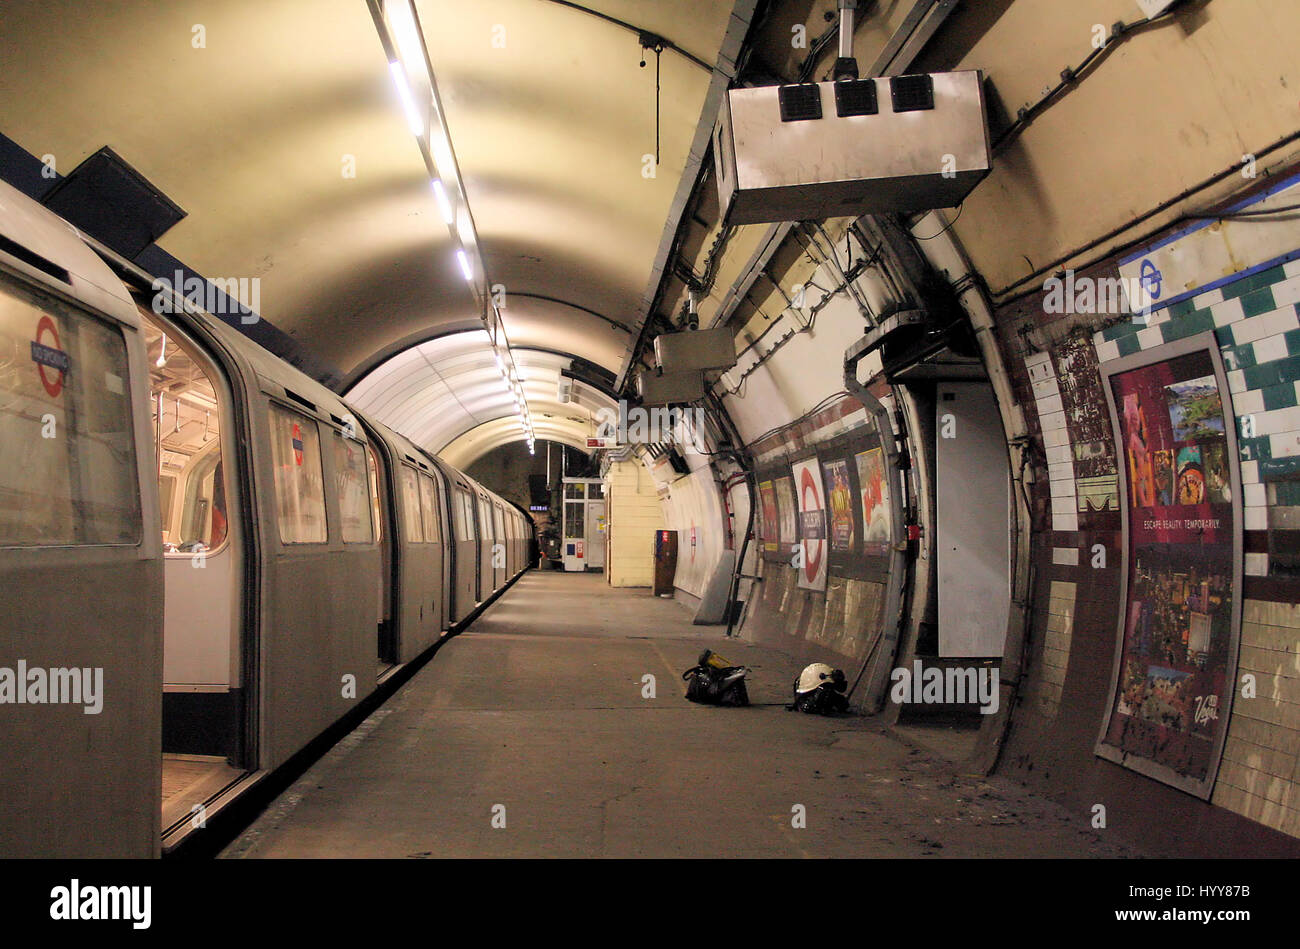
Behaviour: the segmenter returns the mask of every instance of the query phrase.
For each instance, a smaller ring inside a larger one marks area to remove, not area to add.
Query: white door
[[[587,501],[586,522],[586,567],[603,569],[605,565],[605,552],[607,527],[605,501]]]
[[[936,537],[939,608],[939,656],[947,658],[1002,656],[1010,603],[1010,477],[1004,433],[991,386],[983,382],[938,383],[936,393]]]

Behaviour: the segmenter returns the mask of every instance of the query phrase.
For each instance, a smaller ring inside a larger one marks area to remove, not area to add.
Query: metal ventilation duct
[[[716,128],[714,142],[720,200],[732,224],[765,223],[947,208],[959,204],[992,168],[981,71],[968,71],[735,89],[729,91]]]

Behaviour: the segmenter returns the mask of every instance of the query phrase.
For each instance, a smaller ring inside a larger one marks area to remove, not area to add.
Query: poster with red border
[[[825,495],[819,461],[815,457],[792,464],[792,470],[799,513],[800,539],[802,546],[802,566],[798,566],[798,585],[804,589],[824,590],[826,586],[828,551]]]
[[[1240,617],[1241,557],[1239,486],[1235,425],[1217,349],[1173,344],[1107,367],[1110,400],[1119,451],[1125,531],[1124,592],[1110,699],[1096,754],[1207,798],[1217,771],[1233,696]]]

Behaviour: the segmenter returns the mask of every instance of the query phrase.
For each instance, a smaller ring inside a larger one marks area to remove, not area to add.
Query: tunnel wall
[[[664,517],[653,480],[640,461],[614,462],[605,475],[609,551],[606,561],[606,580],[614,587],[647,587],[653,585],[654,569],[654,532],[664,527]]]
[[[1300,610],[1295,605],[1300,557],[1300,336],[1300,259],[1300,239],[1281,237],[1283,261],[1252,260],[1246,248],[1227,282],[1157,312],[1147,324],[1127,313],[1049,313],[1045,290],[997,310],[999,343],[1031,431],[1048,466],[1048,477],[1033,486],[1036,582],[1027,677],[1002,759],[1001,771],[1065,798],[1085,812],[1098,803],[1107,806],[1109,826],[1156,849],[1247,855],[1300,853]],[[1226,409],[1235,415],[1240,457],[1234,460],[1242,483],[1244,543],[1241,626],[1237,678],[1220,766],[1209,803],[1096,756],[1094,748],[1114,681],[1122,579],[1119,464],[1128,464],[1114,442],[1101,371],[1108,362],[1210,332],[1227,369]],[[1076,281],[1116,279],[1121,257],[1116,255],[1076,276]],[[1196,285],[1212,285],[1224,276],[1216,271],[1185,275]],[[1255,697],[1241,687],[1247,674],[1256,680]],[[1151,247],[1179,231],[1153,236]]]

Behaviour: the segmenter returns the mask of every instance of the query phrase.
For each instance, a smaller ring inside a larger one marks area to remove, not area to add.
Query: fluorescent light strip
[[[455,217],[453,209],[443,183],[440,179],[435,178],[432,182],[432,187],[441,213],[446,224],[450,226],[454,224]]]
[[[423,126],[416,107],[405,73],[404,67],[400,61],[393,61],[389,63],[390,71],[394,81],[411,129],[414,135],[421,136],[423,132]]]
[[[466,280],[472,282],[473,280],[473,268],[466,252],[463,248],[459,248],[456,253],[463,274]]]

